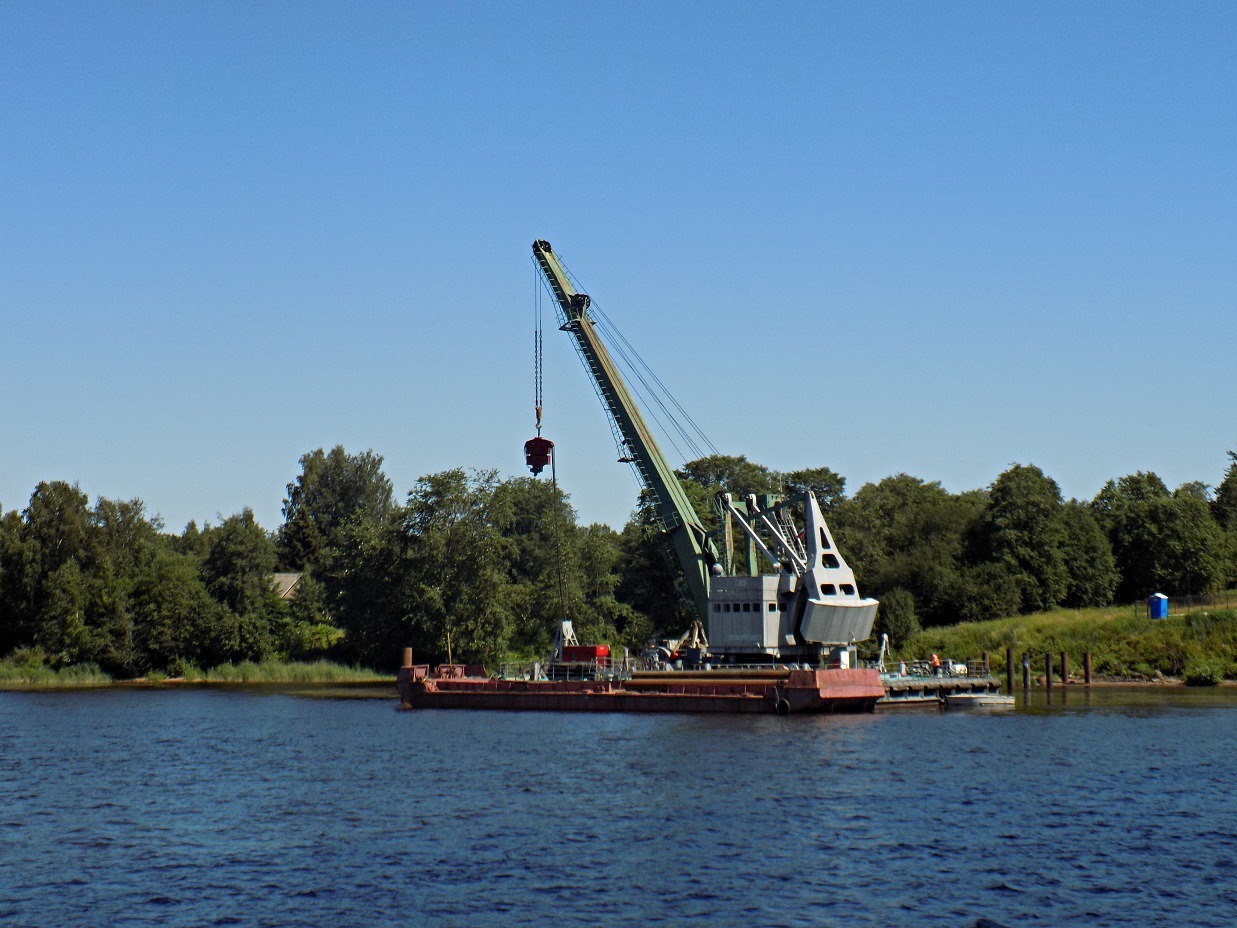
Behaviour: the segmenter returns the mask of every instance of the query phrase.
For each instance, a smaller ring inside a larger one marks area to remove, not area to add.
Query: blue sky
[[[1237,274],[1237,6],[1225,3],[623,3],[9,3],[0,14],[0,506],[22,509],[40,479],[76,480],[91,496],[139,497],[174,530],[250,507],[272,529],[301,453],[337,444],[379,452],[401,497],[420,475],[458,466],[522,474],[521,443],[532,434],[533,238],[546,237],[719,448],[783,470],[828,464],[858,486],[903,471],[959,491],[986,485],[1013,462],[1039,464],[1071,496],[1090,499],[1108,478],[1150,468],[1170,483],[1219,481],[1237,437]],[[546,331],[546,434],[559,445],[559,478],[584,520],[623,524],[636,489],[565,334]]]

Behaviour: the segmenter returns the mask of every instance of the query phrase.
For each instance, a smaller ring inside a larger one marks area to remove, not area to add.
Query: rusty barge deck
[[[778,670],[638,671],[625,679],[564,680],[508,679],[485,676],[481,668],[442,665],[431,674],[429,666],[403,666],[396,681],[403,709],[438,708],[516,710],[687,713],[822,713],[871,711],[886,692],[877,671],[864,669]]]

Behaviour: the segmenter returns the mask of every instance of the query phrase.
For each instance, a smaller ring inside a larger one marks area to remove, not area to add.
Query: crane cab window
[[[768,602],[768,612],[777,612],[777,604],[773,602]]]

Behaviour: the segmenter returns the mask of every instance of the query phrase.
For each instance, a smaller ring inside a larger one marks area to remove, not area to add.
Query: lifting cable
[[[540,437],[542,424],[543,394],[543,333],[542,310],[542,287],[534,279],[535,293],[534,310],[535,314],[534,337],[534,394],[536,425],[536,434]]]
[[[537,437],[541,436],[543,405],[543,319],[542,298],[543,290],[539,273],[535,272],[534,279],[535,296],[534,307],[534,393]],[[562,621],[569,620],[569,614],[565,585],[562,540],[562,521],[559,503],[559,491],[557,485],[556,469],[557,447],[550,453],[552,518],[554,526],[557,581]]]
[[[668,442],[684,461],[720,454],[717,448],[614,323],[604,312],[594,298],[589,307],[591,317],[605,336],[611,353],[629,373],[628,385],[646,412],[656,423]],[[578,281],[559,254],[559,260],[576,289],[583,292]],[[686,449],[680,447],[680,441]]]

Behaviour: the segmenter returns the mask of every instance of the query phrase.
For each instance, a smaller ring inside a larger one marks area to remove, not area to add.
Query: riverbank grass
[[[92,663],[56,668],[17,656],[0,661],[0,689],[59,689],[113,685],[154,684],[175,685],[184,684],[321,684],[378,683],[392,681],[392,676],[366,668],[335,663],[329,661],[297,662],[269,660],[256,662],[227,663],[205,670],[189,663],[178,663],[166,671],[155,670],[135,679],[115,679]]]
[[[988,651],[994,673],[1004,666],[1004,649],[1012,646],[1020,662],[1023,651],[1034,655],[1067,652],[1072,660],[1071,670],[1081,674],[1083,652],[1091,651],[1094,674],[1117,679],[1136,679],[1162,676],[1181,677],[1189,674],[1193,682],[1204,684],[1211,679],[1237,679],[1237,610],[1216,610],[1153,620],[1129,606],[1072,610],[1060,609],[1037,614],[923,630],[894,650],[895,659],[921,658],[933,652],[953,659],[977,658]]]

